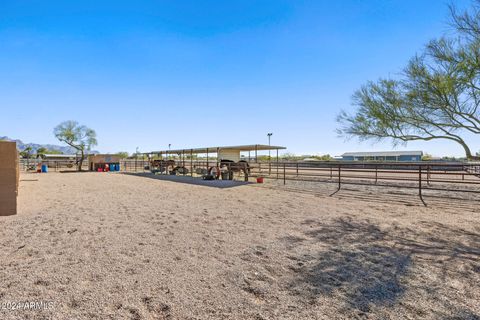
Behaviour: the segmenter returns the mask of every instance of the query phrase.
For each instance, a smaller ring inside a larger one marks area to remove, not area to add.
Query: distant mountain
[[[45,148],[49,150],[57,150],[63,153],[64,154],[75,154],[77,150],[69,146],[64,146],[48,144],[26,143],[20,140],[16,139],[12,139],[6,136],[0,136],[0,140],[13,141],[17,142],[17,148],[20,152],[21,151],[25,150],[25,148],[30,147],[32,148],[32,153],[34,153],[40,148]],[[94,150],[93,150],[88,153],[99,153],[98,151]]]

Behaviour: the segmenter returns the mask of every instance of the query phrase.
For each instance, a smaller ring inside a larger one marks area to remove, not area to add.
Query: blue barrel
[[[43,173],[47,173],[48,171],[48,166],[44,164],[41,166],[41,172]]]
[[[119,171],[120,170],[119,165],[120,164],[115,164],[115,171]]]

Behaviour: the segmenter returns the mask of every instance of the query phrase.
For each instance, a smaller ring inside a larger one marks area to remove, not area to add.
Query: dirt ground
[[[0,218],[0,319],[356,319],[480,319],[480,202],[429,198],[425,208],[414,195],[397,195],[375,190],[356,192],[347,188],[329,198],[336,185],[325,184],[325,191],[299,192],[270,183],[265,185],[192,180],[188,177],[168,178],[159,176],[110,173],[46,173],[21,175],[18,215]],[[46,302],[43,308],[25,308],[24,302]],[[12,310],[13,305],[24,308]]]

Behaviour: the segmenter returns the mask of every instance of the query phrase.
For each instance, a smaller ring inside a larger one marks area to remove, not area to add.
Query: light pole
[[[270,145],[271,139],[271,135],[272,137],[273,133],[267,133],[268,140],[268,144],[270,148],[271,143]],[[271,151],[269,148],[269,160],[271,159]]]
[[[270,147],[271,135],[272,137],[273,133],[267,133],[269,148],[269,156],[268,160],[269,166],[269,177],[271,174],[271,152]]]

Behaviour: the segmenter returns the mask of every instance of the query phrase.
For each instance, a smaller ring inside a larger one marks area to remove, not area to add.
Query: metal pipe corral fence
[[[276,158],[275,161],[255,162],[248,162],[248,171],[237,170],[235,179],[246,180],[259,177],[281,181],[284,185],[291,181],[303,181],[313,183],[334,183],[337,187],[332,195],[340,191],[344,185],[356,185],[395,188],[417,189],[418,195],[423,202],[425,191],[431,190],[447,192],[474,193],[480,194],[480,162],[368,162],[346,161],[280,161]],[[219,167],[218,158],[195,159],[190,151],[188,160],[184,155],[176,159],[168,159],[169,163],[166,167],[160,168],[159,173],[172,174],[172,170],[182,168],[178,172],[183,175],[196,176],[202,176]],[[45,164],[53,171],[76,171],[75,161],[59,160],[21,159],[20,166],[23,171],[35,170],[38,164]],[[120,170],[126,172],[149,172],[153,170],[151,162],[144,159],[121,159],[120,164]],[[85,160],[82,168],[89,171],[88,160]],[[223,169],[230,171],[231,167],[227,166]]]

